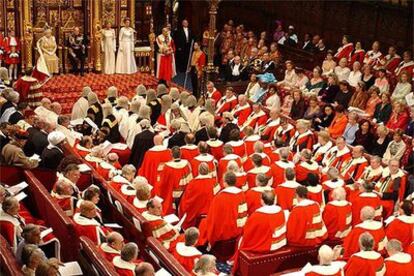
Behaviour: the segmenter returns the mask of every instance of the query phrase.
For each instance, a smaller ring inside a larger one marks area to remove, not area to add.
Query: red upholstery
[[[170,272],[173,275],[178,275],[182,276],[191,275],[183,267],[168,251],[158,240],[150,236],[147,240],[147,247],[146,251],[150,253],[149,254],[154,262],[160,265]],[[153,259],[155,255],[157,259]]]
[[[317,261],[318,247],[307,248],[293,247],[288,246],[274,252],[266,254],[257,254],[241,251],[239,255],[239,267],[237,273],[239,275],[246,275],[265,276],[278,272],[299,267],[303,267],[307,262],[316,263]],[[336,241],[330,241],[326,243],[333,247],[339,243]]]
[[[1,165],[0,168],[0,182],[6,184],[10,186],[19,183],[24,180],[23,175],[23,169],[19,167]]]
[[[7,241],[0,235],[0,274],[3,275],[14,276],[18,276],[22,275],[20,266],[12,252],[12,251]]]
[[[84,275],[93,275],[92,272],[95,273],[97,272],[99,276],[107,276],[118,275],[112,264],[105,258],[100,254],[95,245],[88,237],[82,236],[80,239],[80,255],[81,259],[80,262]]]
[[[46,189],[34,175],[32,171],[25,171],[24,173],[26,180],[29,185],[30,197],[35,203],[40,217],[46,221],[49,226],[53,228],[54,233],[61,243],[62,248],[61,252],[61,256],[64,261],[76,260],[78,247],[79,242],[74,230],[72,222],[66,215],[58,204],[53,201],[49,193]]]
[[[39,168],[35,168],[37,169],[32,170],[32,172],[35,178],[38,179],[41,184],[45,187],[47,191],[51,191],[57,179],[57,177],[56,172],[49,169]]]

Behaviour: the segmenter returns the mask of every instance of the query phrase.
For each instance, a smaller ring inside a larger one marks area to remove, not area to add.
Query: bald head
[[[154,145],[162,145],[163,143],[163,137],[160,135],[155,135],[153,139],[154,139],[153,142],[154,140]]]
[[[153,267],[150,263],[146,262],[141,262],[140,264],[136,266],[135,272],[135,276],[153,276],[155,275],[155,271]]]
[[[322,245],[319,250],[318,253],[320,264],[321,265],[330,265],[332,262],[334,258],[334,252],[331,247],[330,247],[326,245]]]
[[[360,217],[362,221],[371,220],[373,220],[375,216],[375,209],[373,207],[369,206],[366,206],[361,209]]]
[[[120,233],[116,232],[111,232],[111,233],[107,235],[107,244],[111,247],[120,252],[124,244],[124,239],[122,235]]]

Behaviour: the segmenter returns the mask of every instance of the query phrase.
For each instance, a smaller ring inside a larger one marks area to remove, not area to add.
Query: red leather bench
[[[0,234],[0,274],[2,275],[15,276],[20,276],[22,275],[21,268],[14,255],[13,254],[11,249],[7,241]]]
[[[11,186],[21,182],[24,181],[23,170],[22,168],[13,166],[9,166],[1,165],[0,168],[0,182],[7,185]]]
[[[316,264],[319,247],[308,248],[287,246],[275,252],[264,254],[258,254],[241,251],[239,255],[239,265],[237,275],[245,275],[266,276],[278,272],[304,266],[308,262]],[[326,244],[332,247],[339,244],[338,241],[327,241]]]
[[[112,264],[100,254],[97,248],[93,242],[88,238],[83,235],[80,239],[80,245],[79,264],[81,265],[84,276],[85,275],[108,276],[117,275],[116,271]]]
[[[62,247],[61,256],[64,261],[71,261],[76,259],[79,242],[74,230],[74,227],[70,218],[66,215],[58,204],[54,202],[49,193],[31,171],[24,171],[24,175],[27,182],[29,184],[30,198],[37,207],[37,211],[40,217],[45,220],[50,227],[52,227],[56,236],[60,241]]]
[[[147,240],[147,245],[146,252],[152,261],[153,265],[156,267],[163,267],[167,270],[173,275],[178,275],[182,276],[191,275],[190,273],[186,271],[183,267],[168,251],[158,240],[153,237],[149,237]]]

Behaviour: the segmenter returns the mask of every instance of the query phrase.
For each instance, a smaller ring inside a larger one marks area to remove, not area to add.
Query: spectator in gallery
[[[369,116],[367,117],[373,117],[377,104],[381,103],[381,99],[379,96],[379,90],[377,87],[373,86],[368,90],[368,92],[369,98],[368,98],[365,109],[365,113]]]
[[[322,64],[322,70],[323,70],[322,74],[323,76],[327,76],[333,73],[336,66],[336,63],[334,59],[333,52],[332,50],[328,50],[326,57]]]
[[[373,121],[378,124],[381,123],[386,124],[388,121],[391,115],[392,110],[392,106],[390,101],[390,97],[388,93],[385,93],[381,95],[381,103],[377,104],[374,114]]]

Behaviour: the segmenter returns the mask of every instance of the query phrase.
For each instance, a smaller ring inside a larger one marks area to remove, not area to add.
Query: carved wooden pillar
[[[132,26],[135,28],[135,0],[129,0],[128,11],[129,9],[129,18],[130,16]]]
[[[22,8],[22,12],[23,28],[22,32],[23,44],[22,50],[23,50],[22,63],[25,64],[25,68],[33,68],[32,57],[33,39],[32,24],[32,20],[30,15],[31,13],[31,6],[32,0],[22,0],[21,6]]]
[[[216,18],[218,7],[220,0],[209,0],[209,13],[210,17],[209,22],[209,29],[208,46],[208,50],[207,54],[208,58],[207,69],[206,67],[208,78],[209,80],[212,73],[216,72],[216,68],[214,66],[214,42],[215,38],[216,22]]]
[[[92,20],[93,24],[92,26],[93,44],[94,67],[95,71],[100,72],[102,71],[101,54],[101,41],[102,37],[101,32],[101,28],[102,24],[101,19],[101,7],[102,1],[100,0],[92,0],[93,5],[92,10],[93,8],[93,16]]]

